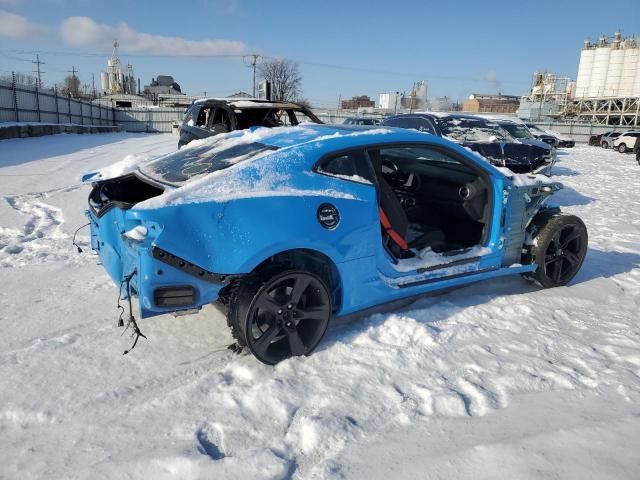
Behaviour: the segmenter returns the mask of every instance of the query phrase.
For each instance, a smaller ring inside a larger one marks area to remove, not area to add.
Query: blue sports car
[[[84,176],[92,185],[87,213],[91,228],[91,244],[124,298],[137,297],[142,319],[170,312],[191,311],[213,303],[223,308],[238,346],[248,348],[260,361],[273,364],[291,356],[309,354],[320,342],[332,317],[363,311],[388,302],[505,275],[519,274],[542,287],[564,286],[578,272],[587,251],[587,232],[582,220],[544,202],[563,185],[541,175],[518,175],[494,166],[478,154],[445,139],[425,133],[397,128],[309,125],[294,127],[237,131],[194,142],[174,153],[135,165],[130,163]],[[135,332],[140,332],[130,309]]]

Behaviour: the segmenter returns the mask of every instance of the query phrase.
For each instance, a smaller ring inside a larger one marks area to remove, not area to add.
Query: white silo
[[[622,97],[634,96],[634,83],[636,76],[640,70],[640,50],[633,39],[628,39],[625,43],[623,50],[624,52],[624,59],[622,72],[619,87],[619,91],[618,95]]]
[[[637,60],[636,67],[634,84],[631,96],[636,97],[640,97],[640,57],[638,57]]]
[[[592,70],[588,94],[589,97],[603,97],[608,69],[611,50],[606,41],[606,37],[602,36],[599,39],[598,46],[595,51],[594,62]]]
[[[595,51],[592,47],[589,41],[585,41],[583,49],[581,53],[578,71],[575,89],[575,95],[580,98],[588,96],[592,70],[595,56]]]
[[[612,47],[609,58],[608,70],[606,75],[606,79],[603,96],[619,96],[619,87],[622,75],[625,51],[621,48]]]
[[[108,92],[110,89],[109,81],[109,77],[107,72],[103,71],[102,73],[101,71],[101,88],[103,92]]]

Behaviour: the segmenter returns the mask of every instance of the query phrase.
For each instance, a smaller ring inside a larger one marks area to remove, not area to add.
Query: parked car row
[[[640,129],[636,129],[619,132],[609,132],[601,134],[592,135],[589,140],[589,145],[594,146],[600,146],[604,148],[612,148],[621,153],[633,152],[639,165],[640,163]]]
[[[381,125],[418,130],[448,139],[479,153],[495,165],[508,168],[516,173],[540,173],[549,175],[556,160],[555,147],[535,138],[525,125],[516,119],[508,118],[494,119],[475,115],[463,114],[410,113],[387,117]]]

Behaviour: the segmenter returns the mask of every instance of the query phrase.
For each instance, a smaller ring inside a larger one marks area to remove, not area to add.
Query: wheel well
[[[326,255],[317,251],[308,249],[293,249],[275,254],[264,261],[255,268],[252,273],[277,265],[287,269],[291,268],[303,270],[314,274],[318,276],[325,282],[331,293],[334,312],[338,310],[342,302],[342,287],[339,273],[337,268],[333,261]]]

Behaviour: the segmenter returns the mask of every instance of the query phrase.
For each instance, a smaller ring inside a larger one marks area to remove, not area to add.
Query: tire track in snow
[[[3,197],[8,205],[26,218],[23,228],[0,227],[0,267],[9,268],[42,263],[44,261],[68,261],[74,251],[71,247],[69,235],[63,232],[61,227],[64,222],[64,216],[61,209],[42,201],[56,193],[67,193],[77,190],[81,186],[71,186],[44,192],[32,193]]]

